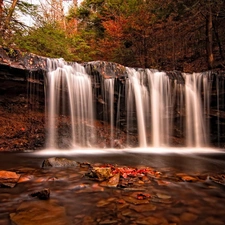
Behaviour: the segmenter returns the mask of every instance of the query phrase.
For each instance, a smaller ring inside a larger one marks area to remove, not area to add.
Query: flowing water
[[[104,99],[106,103],[105,106],[104,111],[107,112],[106,115],[105,121],[109,121],[110,125],[110,138],[111,140],[110,147],[113,147],[114,133],[114,79],[107,79],[105,80],[104,81]]]
[[[47,142],[47,148],[57,148],[57,142],[58,130],[56,129],[57,117],[60,114],[64,115],[69,113],[71,119],[70,124],[71,122],[71,146],[76,147],[77,145],[82,146],[90,146],[95,139],[95,135],[93,123],[94,119],[94,112],[91,82],[83,67],[76,63],[71,65],[67,65],[62,59],[56,59],[52,60],[48,59],[48,68],[49,70],[47,80],[47,99],[46,103],[47,107],[48,129],[49,136]]]
[[[182,74],[185,84],[179,84],[176,79],[170,79],[167,73],[148,69],[139,69],[125,68],[128,75],[125,81],[124,88],[120,86],[116,91],[116,78],[101,78],[100,92],[102,100],[104,115],[103,120],[109,124],[110,142],[109,147],[113,148],[115,140],[117,136],[115,127],[121,122],[121,114],[125,114],[127,137],[127,142],[125,147],[132,147],[130,140],[129,134],[136,126],[138,138],[138,147],[142,148],[151,147],[173,147],[173,140],[174,132],[179,132],[181,137],[185,140],[182,146],[189,147],[206,147],[210,146],[209,137],[210,129],[208,117],[209,117],[210,105],[211,77],[210,73],[206,73]],[[46,109],[48,121],[48,133],[47,148],[58,148],[58,137],[65,135],[57,129],[57,116],[69,115],[71,119],[71,124],[66,131],[70,134],[69,148],[92,147],[101,147],[96,144],[96,126],[93,125],[96,120],[96,108],[92,86],[93,82],[90,77],[86,72],[83,66],[75,63],[69,64],[60,59],[48,59],[48,71],[46,86]],[[114,97],[117,95],[124,96],[125,101],[120,101],[120,97]],[[220,132],[220,127],[218,124],[218,132]]]
[[[203,112],[203,104],[201,100],[200,91],[202,90],[202,86],[204,83],[204,101],[208,103],[209,100],[206,95],[206,92],[211,89],[205,85],[209,83],[207,82],[203,82],[207,79],[206,78],[203,74],[198,74],[194,73],[192,76],[188,75],[185,76],[186,85],[185,86],[185,91],[186,113],[186,121],[187,147],[195,146],[198,147],[204,146],[208,146],[207,139],[208,139],[206,130],[205,119]]]
[[[63,154],[69,158],[81,162],[97,163],[104,164],[142,168],[150,167],[160,172],[160,177],[155,178],[151,177],[147,183],[143,184],[144,177],[134,178],[130,178],[130,183],[122,187],[112,188],[104,186],[102,182],[89,179],[83,175],[87,172],[76,167],[64,168],[40,168],[45,156],[32,153],[6,153],[0,154],[0,169],[14,171],[21,174],[23,182],[19,183],[13,188],[1,188],[0,197],[1,201],[0,210],[0,225],[11,225],[10,217],[24,222],[18,224],[45,224],[49,217],[53,217],[53,222],[57,217],[57,224],[80,225],[102,225],[100,224],[131,225],[149,224],[162,225],[174,224],[181,225],[207,225],[224,224],[225,219],[224,214],[225,195],[224,192],[224,183],[214,182],[214,179],[225,173],[224,153],[198,154],[182,154],[178,153],[164,154],[159,154],[120,152],[115,153],[85,155],[83,154]],[[45,201],[32,198],[30,194],[44,189],[45,188],[50,188],[50,200]],[[145,196],[150,196],[148,199],[138,200],[134,197],[141,193]],[[185,181],[190,176],[194,179],[190,182]],[[66,212],[59,216],[60,211]]]

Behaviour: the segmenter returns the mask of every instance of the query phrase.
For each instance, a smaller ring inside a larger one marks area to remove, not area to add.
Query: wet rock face
[[[84,66],[88,74],[94,75],[98,75],[100,74],[104,79],[115,78],[123,79],[127,77],[128,76],[125,66],[123,66],[119,64],[111,62],[101,61],[94,61],[92,62],[84,63]]]
[[[0,134],[1,132],[0,141],[0,151],[22,151],[30,149],[39,149],[43,148],[45,141],[45,120],[44,107],[43,86],[40,85],[35,87],[37,88],[32,94],[27,91],[31,88],[30,84],[25,81],[20,81],[10,80],[4,79],[6,80],[0,80],[1,83],[0,88]]]
[[[46,70],[46,58],[32,54],[26,54],[19,51],[20,50],[7,49],[0,46],[0,78],[4,77],[7,78],[14,80],[26,80],[27,76],[31,73],[35,74],[39,74],[39,78],[40,76],[43,81],[43,75]]]
[[[25,55],[16,50],[11,50],[0,48],[0,83],[1,81],[0,90],[0,131],[1,135],[0,140],[0,151],[22,151],[30,149],[39,149],[43,148],[45,140],[45,128],[44,101],[43,70],[46,59],[30,54]]]

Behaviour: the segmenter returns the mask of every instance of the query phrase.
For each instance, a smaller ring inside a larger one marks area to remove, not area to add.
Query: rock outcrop
[[[42,149],[45,147],[45,141],[47,137],[46,128],[47,120],[45,114],[47,101],[45,103],[45,88],[47,69],[47,58],[31,54],[26,54],[22,53],[18,50],[11,50],[0,47],[0,80],[1,84],[0,89],[0,131],[1,135],[0,140],[0,151],[18,151]],[[131,119],[133,123],[132,127],[127,128],[127,117],[125,105],[126,104],[125,93],[125,82],[128,77],[126,67],[116,63],[100,61],[82,63],[92,80],[96,115],[97,139],[97,145],[100,147],[109,147],[110,140],[109,111],[105,111],[107,102],[103,99],[102,81],[111,78],[115,78],[114,89],[114,101],[113,106],[115,112],[119,112],[119,118],[114,119],[115,133],[113,143],[115,148],[123,148],[127,142],[126,138],[128,133],[133,147],[138,145],[137,129],[135,112],[131,112],[135,115]],[[224,147],[225,143],[225,129],[223,125],[225,122],[224,94],[223,85],[225,75],[225,71],[211,71],[211,82],[212,90],[211,92],[210,113],[207,117],[208,123],[211,131],[210,136],[210,142],[213,146]],[[184,146],[184,141],[185,133],[180,130],[183,125],[177,119],[178,115],[185,119],[185,113],[181,110],[175,107],[171,115],[171,119],[175,124],[173,132],[173,145]],[[185,81],[180,71],[170,71],[165,74],[172,80],[176,80],[176,84],[183,85]],[[63,129],[68,130],[67,124]],[[67,120],[64,118],[59,118],[59,120]],[[118,101],[120,101],[120,107],[118,107]],[[144,70],[138,68],[136,70]],[[62,147],[66,147],[65,143]]]

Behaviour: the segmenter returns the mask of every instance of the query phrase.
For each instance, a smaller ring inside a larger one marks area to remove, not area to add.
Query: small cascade
[[[110,147],[113,147],[114,137],[114,78],[110,78],[112,79],[105,79],[104,82],[104,99],[106,103],[105,106],[104,110],[106,115],[105,121],[108,121],[110,125]]]
[[[128,79],[126,84],[127,90],[126,89],[127,98],[126,96],[127,102],[126,101],[127,109],[127,121],[128,131],[130,126],[132,126],[131,122],[132,122],[133,115],[132,114],[131,119],[129,115],[134,111],[133,106],[134,108],[134,101],[135,99],[135,103],[136,109],[135,107],[138,130],[139,146],[142,147],[147,147],[146,131],[145,116],[145,111],[144,105],[145,101],[144,97],[147,95],[145,94],[147,90],[146,88],[141,81],[141,73],[140,73],[134,69],[127,68],[128,72]]]
[[[147,75],[149,88],[150,92],[151,110],[151,120],[148,122],[152,124],[152,130],[151,128],[152,136],[152,146],[155,147],[165,146],[169,146],[169,133],[171,136],[171,115],[169,114],[173,112],[172,103],[172,94],[171,96],[169,77],[163,72],[152,72],[151,70],[147,70]]]
[[[93,102],[92,90],[90,77],[86,73],[84,67],[76,63],[69,65],[62,59],[48,59],[47,62],[48,69],[47,80],[47,90],[48,90],[46,103],[48,123],[48,134],[47,147],[52,148],[58,148],[58,140],[61,139],[61,142],[68,142],[64,144],[71,147],[78,146],[83,147],[90,146],[94,142],[95,136],[93,121],[94,121]],[[65,140],[62,139],[65,134]]]
[[[185,93],[186,115],[186,137],[187,147],[199,147],[206,146],[208,145],[205,120],[205,115],[203,114],[204,110],[203,106],[205,105],[206,109],[209,107],[207,105],[209,101],[206,94],[209,88],[207,88],[205,80],[206,80],[206,76],[204,76],[204,74],[199,73],[195,73],[193,74],[184,74],[185,78]],[[200,95],[203,87],[202,87],[204,84],[204,96],[204,100],[205,104],[201,102],[201,97]]]
[[[139,141],[139,147],[145,147],[149,146],[153,147],[168,146],[169,144],[169,140],[168,136],[171,130],[171,121],[169,115],[172,102],[171,98],[170,89],[170,84],[168,76],[163,72],[154,71],[149,69],[138,71],[134,69],[129,69],[128,67],[129,80],[127,80],[127,109],[128,121],[133,121],[128,117],[131,113],[133,105],[133,99],[135,99],[137,121]],[[147,133],[151,133],[151,142],[149,139]],[[128,123],[128,126],[132,126],[132,125]]]

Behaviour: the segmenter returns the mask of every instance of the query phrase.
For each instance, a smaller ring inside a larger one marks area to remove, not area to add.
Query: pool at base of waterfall
[[[224,212],[225,198],[225,151],[200,152],[188,154],[174,151],[157,153],[130,151],[107,151],[107,155],[101,152],[93,154],[82,151],[72,154],[62,151],[45,154],[41,152],[21,153],[0,153],[0,182],[7,184],[13,180],[6,181],[1,175],[2,171],[16,173],[20,177],[12,188],[1,185],[0,192],[0,224],[5,225],[15,224],[19,225],[47,224],[101,225],[105,224],[126,225],[152,224],[157,225],[187,225],[191,224],[206,225],[224,224],[225,218]],[[56,158],[56,157],[79,162],[77,166],[51,167],[43,167],[44,160]],[[113,172],[109,179],[90,176],[94,168],[109,169]],[[43,190],[48,190],[50,194],[46,200],[31,195],[37,193]],[[121,175],[116,182],[114,174]]]

